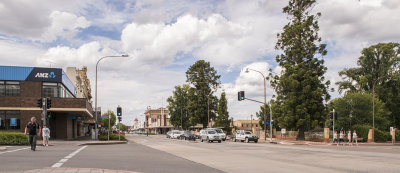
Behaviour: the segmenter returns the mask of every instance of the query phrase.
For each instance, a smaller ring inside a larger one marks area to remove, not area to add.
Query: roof
[[[253,123],[251,122],[255,123],[258,123],[259,120],[237,120],[233,122],[236,123]]]

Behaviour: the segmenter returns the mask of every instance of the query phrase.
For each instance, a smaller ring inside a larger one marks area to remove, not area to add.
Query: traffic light
[[[335,112],[334,115],[335,120],[337,120],[338,116],[337,112]]]
[[[47,117],[50,118],[51,118],[51,113],[49,111]]]
[[[333,114],[332,110],[329,114],[330,116],[330,120],[333,120]]]
[[[37,107],[42,108],[43,105],[42,98],[39,98],[37,101]]]
[[[51,107],[51,98],[46,98],[46,103],[47,109],[50,109]]]
[[[238,101],[246,100],[245,99],[245,92],[243,91],[239,91],[238,94]]]
[[[333,126],[333,121],[330,121],[330,125]]]
[[[117,108],[117,116],[122,116],[122,109],[119,105]]]
[[[119,123],[121,120],[122,122],[122,117],[120,115],[118,118]]]

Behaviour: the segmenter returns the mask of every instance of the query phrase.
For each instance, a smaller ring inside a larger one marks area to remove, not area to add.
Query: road
[[[227,172],[236,172],[240,173],[247,172],[345,172],[400,172],[400,146],[352,146],[294,146],[260,143],[246,143],[236,142],[210,143],[192,142],[168,139],[162,136],[134,136],[130,138],[138,143],[151,147],[155,149],[165,151],[171,154],[199,163]]]
[[[308,172],[400,172],[400,146],[361,146],[357,147],[341,146],[308,146],[284,145],[261,143],[243,143],[239,142],[205,143],[172,139],[167,139],[163,136],[153,135],[148,136],[134,135],[128,135],[129,144],[78,146],[79,141],[55,141],[54,146],[46,147],[38,147],[36,152],[31,151],[25,146],[12,147],[0,152],[0,172],[19,172],[42,169],[48,167],[64,168],[53,172],[79,172],[75,170],[67,170],[74,168],[95,168],[113,170],[124,170],[136,172],[147,172],[151,173],[166,172],[176,173],[185,172],[205,172],[209,173],[222,172]]]

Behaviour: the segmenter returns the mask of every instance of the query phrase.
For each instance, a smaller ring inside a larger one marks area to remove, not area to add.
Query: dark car
[[[179,139],[191,140],[195,141],[196,139],[194,135],[188,131],[184,131],[184,133],[179,136]]]

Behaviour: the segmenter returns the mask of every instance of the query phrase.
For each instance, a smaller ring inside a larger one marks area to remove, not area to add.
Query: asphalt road
[[[31,151],[25,146],[11,147],[4,151],[0,151],[0,172],[19,172],[48,167],[73,168],[96,168],[112,170],[128,170],[126,171],[157,173],[162,172],[173,173],[188,172],[192,173],[201,172],[211,173],[216,172],[236,172],[240,173],[247,172],[327,172],[400,172],[400,146],[361,146],[357,147],[341,146],[306,146],[282,145],[263,143],[243,143],[239,142],[205,143],[172,139],[167,139],[163,136],[152,136],[128,135],[129,144],[77,146],[81,142],[73,141],[62,141],[54,142],[54,146],[46,147],[38,147],[36,152]],[[69,172],[62,169],[54,172]]]
[[[264,143],[246,143],[236,142],[208,143],[182,141],[174,139],[167,139],[162,136],[134,136],[128,137],[133,141],[153,148],[159,150],[165,151],[171,154],[199,163],[227,172],[290,172],[386,172],[400,172],[400,146],[332,146],[305,146],[283,145]]]
[[[130,141],[128,144],[108,145],[102,145],[78,146],[79,142],[64,141],[66,142],[57,142],[54,146],[46,147],[42,147],[38,146],[36,151],[32,151],[25,146],[23,147],[11,147],[7,149],[8,153],[0,152],[0,172],[20,172],[50,167],[86,168],[97,168],[115,170],[124,170],[137,172],[156,173],[164,172],[167,173],[181,173],[185,172],[200,173],[206,172],[213,173],[218,173],[223,172],[218,170],[180,157],[139,144]]]

